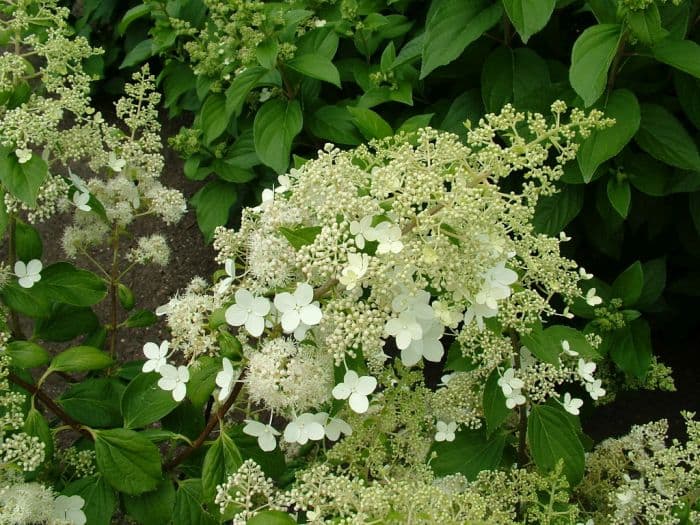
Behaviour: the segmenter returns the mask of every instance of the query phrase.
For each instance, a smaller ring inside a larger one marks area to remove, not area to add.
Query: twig
[[[214,413],[210,417],[205,427],[192,444],[164,465],[165,470],[169,471],[173,469],[183,462],[191,455],[202,446],[217,424],[231,407],[236,400],[243,386],[242,380],[247,370],[243,369],[233,390],[223,405]]]

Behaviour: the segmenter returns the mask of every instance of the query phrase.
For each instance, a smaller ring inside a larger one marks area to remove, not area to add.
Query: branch
[[[58,417],[66,424],[89,439],[93,439],[92,434],[77,421],[68,414],[47,394],[39,388],[32,384],[25,381],[10,371],[8,378],[11,382],[30,393],[41,401],[44,406]]]
[[[200,449],[217,424],[224,416],[234,403],[243,387],[243,382],[239,382],[245,377],[246,370],[244,369],[241,373],[233,390],[225,402],[215,413],[211,415],[205,427],[200,434],[191,445],[181,452],[174,458],[164,465],[165,470],[169,471],[173,469],[183,462],[198,449]]]

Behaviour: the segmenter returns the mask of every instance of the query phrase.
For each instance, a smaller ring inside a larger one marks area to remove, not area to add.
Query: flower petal
[[[239,326],[243,325],[246,321],[248,317],[248,312],[241,307],[237,304],[232,304],[225,312],[225,318],[228,324],[232,326]]]
[[[366,396],[371,394],[376,389],[377,385],[377,381],[375,377],[371,376],[363,376],[359,378],[357,386],[355,387],[355,391],[360,394]]]
[[[252,304],[254,299],[253,296],[247,289],[241,288],[235,292],[235,302],[243,307],[248,307]]]
[[[296,308],[297,304],[295,298],[289,292],[283,292],[276,295],[274,299],[274,305],[280,312],[284,312],[289,311]]]
[[[350,408],[355,412],[360,414],[364,413],[368,410],[369,404],[367,397],[358,393],[354,392],[350,395],[349,402]]]
[[[322,317],[322,313],[321,309],[317,306],[313,304],[308,304],[301,309],[301,321],[305,324],[311,326],[318,325]]]
[[[152,342],[146,342],[143,347],[143,352],[145,356],[149,359],[157,359],[161,357],[160,348],[158,345]]]
[[[292,333],[296,329],[300,322],[300,318],[299,313],[295,310],[288,310],[283,313],[281,319],[281,323],[284,333]]]
[[[269,452],[275,449],[277,444],[275,438],[273,434],[269,432],[263,432],[258,438],[258,443],[261,449],[266,452]]]
[[[183,383],[177,383],[177,384],[173,390],[172,395],[173,395],[173,399],[178,402],[182,401],[185,397],[186,393],[186,385]]]
[[[257,421],[251,420],[246,420],[246,424],[243,429],[243,433],[255,437],[259,437],[265,433],[265,425]]]
[[[306,305],[310,304],[313,300],[313,296],[314,292],[313,288],[307,283],[299,283],[294,293],[297,304],[302,305]]]
[[[248,332],[254,337],[259,337],[263,333],[265,325],[265,321],[263,317],[255,315],[250,315],[245,323],[245,327]]]
[[[259,316],[266,316],[270,312],[271,306],[270,302],[267,298],[263,297],[256,297],[253,301],[251,307],[254,313]]]
[[[350,396],[352,392],[348,386],[344,383],[340,383],[333,388],[332,393],[333,397],[336,399],[342,400],[346,399]]]

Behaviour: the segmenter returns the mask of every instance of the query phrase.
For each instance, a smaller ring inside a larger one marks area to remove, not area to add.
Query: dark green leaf
[[[267,71],[264,67],[257,66],[247,68],[242,72],[237,74],[230,86],[226,91],[226,112],[231,115],[236,116],[240,115],[248,95]]]
[[[46,341],[62,342],[69,341],[80,335],[82,335],[97,329],[99,325],[99,321],[95,313],[88,307],[79,307],[67,304],[52,304],[50,316],[37,320],[34,327],[34,336]]]
[[[137,327],[145,327],[150,326],[156,323],[158,319],[156,315],[152,311],[143,309],[145,310],[137,310],[131,314],[128,318],[124,323],[124,326],[132,328]]]
[[[570,423],[566,414],[562,410],[550,406],[534,405],[531,410],[528,418],[527,441],[533,458],[538,468],[544,471],[550,471],[554,469],[559,461],[563,461],[564,473],[571,484],[576,485],[582,479],[585,467],[584,448],[575,430]]]
[[[347,109],[353,117],[355,124],[362,134],[367,140],[383,138],[394,134],[390,125],[378,114],[370,109],[357,107],[347,107]]]
[[[289,159],[293,140],[302,129],[303,117],[300,105],[297,100],[287,101],[276,99],[265,102],[258,111],[255,117],[253,129],[254,133],[255,151],[262,162],[271,167],[278,173],[284,173],[289,165]]]
[[[676,71],[673,76],[676,93],[681,106],[685,114],[697,129],[700,129],[700,99],[697,95],[700,90],[700,80],[696,79],[689,75]]]
[[[623,89],[612,92],[605,105],[601,105],[600,109],[604,112],[606,117],[615,119],[615,126],[606,129],[593,131],[587,139],[582,142],[577,153],[577,159],[583,178],[587,183],[591,180],[596,170],[602,163],[618,154],[637,132],[640,126],[641,116],[639,104],[634,94],[628,90]]]
[[[43,246],[40,235],[34,227],[25,223],[19,219],[16,219],[15,235],[16,251],[17,260],[27,262],[33,259],[42,259]]]
[[[320,108],[312,115],[308,122],[308,128],[314,135],[322,139],[327,140],[335,144],[341,144],[354,146],[359,145],[362,141],[362,137],[354,123],[354,118],[349,112],[346,107],[331,105],[327,105]]]
[[[119,23],[117,27],[117,35],[123,36],[126,30],[131,23],[136,20],[149,14],[152,8],[147,4],[140,4],[128,10],[124,15]]]
[[[178,404],[173,398],[171,392],[163,390],[156,385],[161,376],[156,373],[142,373],[135,377],[126,388],[121,399],[121,409],[124,416],[124,428],[134,429],[142,427],[159,420],[176,408]]]
[[[503,5],[509,18],[513,24],[524,43],[526,43],[532,35],[543,29],[549,20],[554,10],[556,0],[503,0]]]
[[[279,511],[266,510],[258,513],[253,517],[247,521],[247,525],[293,525],[298,522],[291,516],[285,512]]]
[[[270,452],[265,452],[261,450],[256,437],[245,434],[242,431],[243,425],[237,425],[230,430],[229,435],[231,436],[244,459],[253,459],[262,469],[265,475],[276,481],[280,479],[286,472],[286,464],[284,455],[279,447]]]
[[[214,172],[222,179],[229,182],[233,182],[238,184],[242,184],[250,181],[256,177],[255,172],[249,169],[245,169],[238,166],[234,159],[226,159],[228,160],[218,159],[214,162],[213,168]]]
[[[631,190],[627,180],[619,180],[615,177],[610,177],[607,183],[606,188],[607,195],[610,203],[618,214],[623,218],[626,218],[628,214],[631,200]]]
[[[2,182],[7,190],[11,194],[31,207],[35,207],[37,203],[36,200],[39,189],[48,175],[48,167],[45,161],[39,155],[34,155],[26,162],[22,164],[19,163],[16,156],[13,151],[6,147],[0,147],[0,182]]]
[[[200,408],[205,405],[212,393],[215,387],[215,378],[218,372],[222,370],[221,360],[206,356],[198,358],[195,366],[190,367],[190,379],[187,385],[187,396],[192,402],[194,406]]]
[[[649,327],[646,321],[642,319],[637,319],[630,322],[625,326],[614,331],[604,339],[604,347],[609,350],[609,354],[615,363],[626,373],[641,379],[645,377],[652,360],[652,350]]]
[[[623,306],[628,307],[634,305],[639,298],[642,292],[644,281],[642,266],[640,262],[636,261],[621,273],[615,280],[612,285],[612,296],[623,300]]]
[[[192,479],[187,479],[180,483],[176,494],[175,503],[172,516],[173,523],[180,525],[217,525],[220,521],[215,517],[216,513],[209,510],[205,504],[203,496],[201,479],[196,478]]]
[[[45,445],[44,454],[45,459],[44,459],[43,463],[50,461],[53,456],[54,450],[54,442],[53,435],[46,419],[39,411],[32,407],[25,418],[22,430],[30,436],[35,436],[41,440]]]
[[[119,491],[131,495],[135,495],[154,490],[162,479],[160,459],[160,453],[155,445],[135,431],[125,429],[95,430],[95,449],[97,465],[100,472],[109,484]]]
[[[228,476],[236,472],[243,461],[241,454],[232,439],[225,433],[221,433],[210,447],[205,456],[202,468],[202,484],[204,496],[209,499],[213,499],[216,494],[216,486],[224,482]]]
[[[642,292],[635,304],[635,307],[642,309],[648,308],[659,299],[666,285],[666,262],[665,258],[659,258],[647,262],[642,265],[644,280]]]
[[[256,46],[256,57],[260,65],[267,70],[273,69],[276,65],[278,53],[278,45],[276,40],[272,38],[268,38]]]
[[[41,271],[41,280],[36,286],[52,301],[65,303],[77,306],[90,306],[104,299],[107,293],[107,288],[103,280],[90,271],[79,269],[69,263],[61,262],[49,266]]]
[[[88,346],[77,346],[68,349],[55,356],[51,362],[50,367],[53,371],[60,372],[82,372],[101,369],[105,368],[113,363],[112,358],[104,352],[96,348]]]
[[[483,396],[483,405],[484,415],[487,425],[487,430],[490,433],[499,428],[502,424],[512,412],[505,404],[506,400],[501,388],[498,384],[499,376],[498,371],[494,370],[489,377],[485,385]]]
[[[551,235],[558,235],[579,213],[583,207],[584,197],[584,189],[580,186],[567,185],[559,192],[551,196],[541,198],[538,203],[533,221],[536,230],[540,233]]]
[[[171,523],[172,513],[173,507],[175,503],[175,489],[171,480],[167,479],[161,482],[156,490],[144,493],[137,496],[124,496],[123,500],[125,509],[128,515],[142,525],[166,525]]]
[[[304,246],[312,244],[322,229],[319,225],[313,227],[302,227],[294,229],[283,227],[279,227],[278,230],[289,242],[297,251]]]
[[[700,79],[700,45],[693,41],[689,40],[678,40],[667,38],[657,44],[652,50],[654,57],[658,60],[695,77]]]
[[[627,15],[627,22],[632,33],[641,43],[647,46],[651,46],[668,35],[668,31],[662,28],[661,17],[657,5],[652,3],[646,9],[640,10],[630,10]]]
[[[227,111],[226,97],[222,94],[218,93],[214,93],[209,95],[202,106],[199,115],[200,121],[200,125],[202,129],[205,143],[210,144],[220,136],[226,129],[231,119],[231,115]]]
[[[466,142],[466,135],[467,131],[464,123],[468,120],[475,123],[479,120],[484,113],[480,90],[478,89],[472,89],[461,94],[453,100],[442,122],[439,126],[440,129],[459,135],[462,140]]]
[[[500,464],[505,444],[505,436],[501,434],[495,434],[488,438],[483,428],[479,430],[464,430],[457,432],[453,442],[435,442],[431,448],[431,452],[436,452],[437,456],[430,462],[430,466],[435,473],[439,477],[451,474],[461,473],[469,479],[474,480],[480,471],[497,469]]]
[[[689,170],[697,170],[700,165],[700,158],[696,144],[682,125],[665,107],[654,104],[641,104],[641,126],[635,138],[640,147],[652,156],[670,165]]]
[[[339,74],[337,69],[330,59],[320,54],[303,54],[305,55],[296,56],[285,64],[287,67],[304,75],[312,78],[330,83],[338,87],[341,87]]]
[[[192,197],[191,202],[196,208],[197,219],[199,227],[208,242],[210,241],[217,226],[225,225],[228,221],[230,208],[235,204],[237,197],[237,192],[234,184],[224,181],[217,180],[209,182],[203,187]]]
[[[77,480],[67,485],[62,492],[64,495],[78,495],[82,497],[85,503],[82,509],[86,516],[87,522],[91,525],[110,525],[117,503],[117,497],[112,488],[107,485],[102,476],[98,474]]]
[[[425,35],[422,54],[422,62],[420,78],[424,78],[437,67],[448,64],[460,56],[466,47],[498,22],[502,14],[502,7],[500,2],[493,2],[486,0],[433,0],[427,16]]]
[[[133,292],[127,286],[122,283],[119,283],[117,288],[118,292],[118,296],[121,306],[126,310],[131,310],[134,306],[135,300]]]
[[[573,47],[569,78],[571,85],[584,101],[586,106],[590,106],[595,103],[605,89],[608,71],[619,45],[621,34],[621,27],[616,24],[599,24],[588,28],[578,37]]]
[[[415,115],[405,120],[397,130],[397,133],[403,132],[410,133],[429,126],[434,113],[427,114],[423,114]]]
[[[130,49],[130,50],[125,57],[119,67],[121,69],[129,68],[143,62],[152,56],[154,52],[154,41],[151,39],[147,39],[140,42]]]
[[[123,383],[113,378],[99,378],[95,379],[88,379],[73,385],[59,398],[59,403],[69,415],[81,423],[91,427],[110,427],[121,426],[122,420],[119,404],[119,400],[125,389]]]
[[[12,310],[29,317],[35,318],[48,317],[51,313],[51,305],[48,299],[36,289],[36,286],[29,289],[21,287],[16,281],[7,284],[0,290],[0,294],[4,303]]]
[[[30,341],[14,341],[7,343],[6,350],[7,355],[12,359],[12,366],[19,368],[32,368],[46,365],[50,360],[50,355],[44,348]]]

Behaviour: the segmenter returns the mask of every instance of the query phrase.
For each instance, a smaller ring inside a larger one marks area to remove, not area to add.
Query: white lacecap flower
[[[114,152],[110,152],[108,158],[108,165],[113,171],[117,172],[121,172],[125,165],[126,165],[126,161],[122,158],[118,158]]]
[[[332,391],[333,398],[341,400],[348,399],[350,407],[353,411],[360,414],[366,412],[369,406],[368,396],[373,393],[377,386],[377,379],[371,376],[359,376],[354,370],[347,370],[344,376],[343,382],[335,386]]]
[[[475,297],[474,302],[486,306],[492,310],[498,310],[497,301],[502,300],[510,296],[512,292],[510,285],[517,281],[517,273],[505,267],[505,260],[483,274],[484,282],[480,290]]]
[[[292,182],[291,178],[287,175],[284,174],[277,177],[278,185],[273,189],[277,193],[284,193],[290,191]]]
[[[401,350],[401,359],[403,364],[408,367],[414,366],[423,358],[432,362],[440,362],[444,354],[444,348],[441,341],[444,331],[444,326],[438,321],[420,322],[422,330],[422,338],[418,340],[412,340],[406,348]]]
[[[219,294],[223,294],[231,285],[235,277],[235,261],[229,258],[225,260],[224,268],[227,276],[219,281],[217,290]]]
[[[388,320],[385,325],[385,332],[389,335],[395,337],[397,347],[402,350],[408,347],[412,341],[420,340],[423,336],[423,330],[414,313],[408,309],[399,314],[399,318],[393,318]]]
[[[579,358],[577,366],[577,372],[580,378],[587,382],[592,382],[595,380],[592,374],[596,371],[596,362],[586,362],[583,358]]]
[[[293,333],[302,322],[308,326],[314,326],[319,324],[322,318],[322,313],[320,307],[313,300],[314,289],[307,283],[299,283],[294,293],[284,292],[277,294],[274,299],[274,304],[281,315],[280,322],[285,333]]]
[[[342,419],[338,418],[329,418],[329,419],[324,426],[326,437],[332,441],[336,441],[340,438],[341,434],[347,435],[348,436],[352,434],[352,429],[350,425]]]
[[[392,299],[392,310],[396,313],[401,313],[405,311],[409,311],[415,316],[418,321],[430,321],[434,319],[436,314],[430,304],[430,293],[424,290],[420,290],[414,294],[403,293],[399,294]]]
[[[257,421],[251,420],[246,420],[246,424],[243,429],[244,433],[257,438],[258,444],[261,449],[266,452],[274,450],[277,445],[276,436],[280,436],[280,432],[270,425],[266,425]]]
[[[561,342],[562,352],[566,354],[574,357],[579,355],[577,351],[571,350],[569,341],[567,340],[562,340]]]
[[[518,406],[526,404],[526,399],[522,393],[520,389],[513,389],[509,395],[505,396],[506,398],[505,404],[508,409],[512,409]]]
[[[217,373],[215,380],[216,385],[219,386],[220,390],[218,398],[221,403],[228,398],[239,375],[239,371],[233,368],[233,364],[228,358],[224,357],[222,363],[223,369]]]
[[[225,318],[228,324],[232,326],[245,326],[246,330],[254,337],[259,337],[263,332],[265,325],[265,317],[270,311],[271,303],[266,297],[255,297],[247,289],[238,289],[235,294],[235,304],[228,307],[225,313]]]
[[[72,197],[72,202],[79,210],[87,212],[91,211],[91,207],[88,203],[90,199],[90,194],[85,192],[75,191]]]
[[[19,148],[15,150],[15,154],[20,164],[23,164],[27,162],[31,159],[32,155],[32,151],[29,149],[21,149]]]
[[[583,400],[577,398],[573,398],[570,393],[564,393],[564,398],[562,404],[565,410],[573,415],[579,415],[581,406],[583,405]]]
[[[89,193],[89,190],[85,182],[79,177],[74,174],[69,167],[68,171],[70,180],[73,185],[79,192],[84,193]]]
[[[476,320],[477,326],[481,331],[484,327],[484,323],[483,319],[495,317],[498,313],[498,308],[493,309],[484,304],[474,302],[465,312],[464,317],[464,321],[465,325],[469,325],[474,320]]]
[[[167,364],[167,358],[169,347],[169,341],[165,340],[159,345],[152,342],[148,342],[144,344],[143,349],[144,354],[147,358],[147,360],[143,365],[142,370],[144,373],[153,372],[159,372],[162,367]]]
[[[24,288],[31,288],[37,282],[41,280],[41,273],[43,266],[40,260],[36,259],[32,259],[26,264],[21,261],[17,261],[14,266],[14,271],[19,280],[19,285]]]
[[[593,278],[594,276],[595,275],[586,272],[585,268],[581,267],[579,269],[579,274],[582,280],[589,280]]]
[[[436,432],[434,437],[435,441],[441,442],[446,441],[450,442],[454,441],[455,437],[455,433],[457,429],[457,423],[453,421],[449,422],[438,420],[436,423]]]
[[[588,290],[585,297],[586,303],[591,306],[595,306],[599,305],[603,302],[601,298],[596,295],[596,288],[593,287]]]
[[[568,237],[564,231],[561,231],[559,235],[559,238],[561,242],[567,242],[571,240],[572,239],[569,235]]]
[[[340,284],[344,285],[347,290],[352,290],[359,284],[366,273],[368,269],[369,265],[370,256],[366,254],[354,253],[348,253],[348,266],[342,270],[339,280]]]
[[[80,496],[76,495],[69,496],[63,495],[59,495],[54,501],[54,506],[52,514],[52,518],[74,525],[85,525],[87,521],[86,516],[82,509],[85,503],[84,499]]]
[[[403,248],[403,244],[400,239],[402,234],[400,227],[387,221],[386,221],[379,224],[375,227],[376,239],[379,243],[377,247],[376,253],[380,255],[390,253],[397,254],[401,252]]]
[[[524,386],[524,382],[520,379],[515,376],[515,368],[508,368],[504,373],[498,380],[497,383],[501,388],[503,392],[504,396],[509,397],[514,390],[521,390]]]
[[[182,401],[186,394],[186,385],[189,380],[189,369],[185,366],[176,367],[169,364],[164,364],[159,370],[161,377],[158,382],[158,386],[163,390],[172,392],[173,399],[178,402]]]
[[[450,308],[445,302],[435,300],[431,306],[435,316],[439,319],[442,324],[451,328],[456,328],[463,317],[461,310],[454,309]]]
[[[306,444],[310,440],[316,441],[324,439],[325,431],[323,425],[317,421],[315,414],[307,413],[303,413],[297,417],[286,426],[284,433],[284,437],[285,441],[302,445]]]
[[[372,226],[373,216],[369,215],[364,217],[359,221],[351,221],[349,229],[351,234],[355,236],[355,245],[360,249],[364,249],[366,241],[373,241],[377,240],[376,231]]]
[[[606,390],[602,388],[602,381],[599,379],[597,379],[592,382],[587,382],[584,387],[594,401],[606,395]]]

